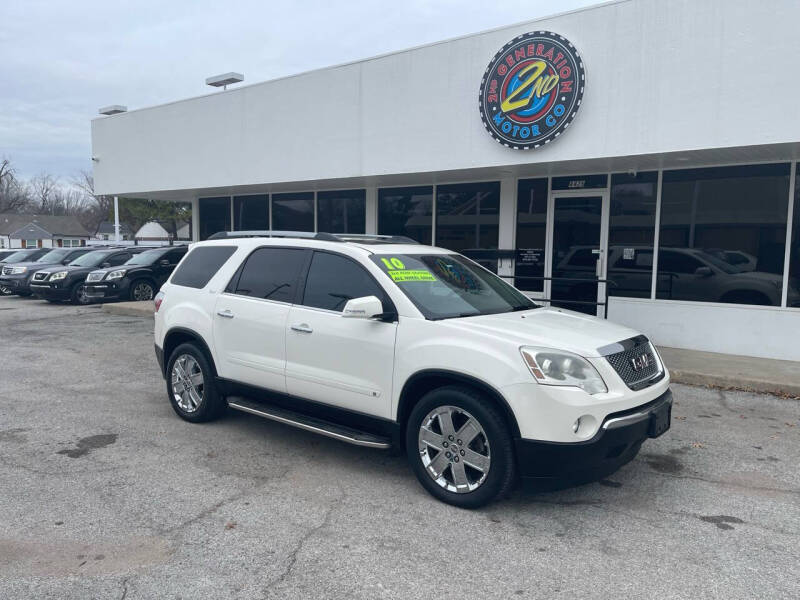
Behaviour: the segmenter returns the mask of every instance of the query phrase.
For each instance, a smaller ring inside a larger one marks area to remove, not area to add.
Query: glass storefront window
[[[526,291],[543,291],[543,280],[537,278],[544,277],[546,233],[548,182],[546,178],[519,180],[517,192],[516,253],[515,262],[515,288]]]
[[[409,237],[423,244],[430,245],[432,241],[432,223],[433,189],[431,186],[388,188],[378,189],[378,233],[382,235],[396,235]]]
[[[272,195],[272,226],[274,230],[283,231],[314,231],[314,192],[301,192],[299,193],[284,193]]]
[[[436,245],[469,255],[471,250],[498,249],[500,182],[480,182],[474,183],[441,185],[437,187]],[[496,273],[497,259],[481,259],[476,255],[477,262]]]
[[[334,233],[348,233],[361,234],[365,233],[366,201],[365,189],[355,190],[325,191],[317,194],[318,213],[317,218],[317,230],[321,232]]]
[[[233,198],[234,206],[234,231],[257,231],[269,229],[269,207],[268,196],[266,195],[258,195],[236,196]]]
[[[796,175],[795,180],[793,217],[793,224],[790,248],[789,279],[787,302],[787,307],[800,307],[800,183]]]
[[[221,231],[230,231],[231,227],[231,219],[230,196],[221,197],[199,198],[198,202],[199,210],[199,237],[200,241],[208,239],[212,235]]]
[[[607,278],[609,282],[608,291],[610,296],[649,298],[651,294],[658,172],[646,172],[634,175],[622,174],[612,175],[611,184]]]
[[[657,298],[698,301],[779,306],[781,302],[789,191],[789,163],[718,168],[666,171],[663,175],[657,286]]]

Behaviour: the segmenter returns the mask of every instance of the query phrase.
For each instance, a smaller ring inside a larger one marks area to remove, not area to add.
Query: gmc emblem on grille
[[[639,371],[651,365],[651,358],[649,354],[645,353],[630,359],[631,365],[634,372]]]

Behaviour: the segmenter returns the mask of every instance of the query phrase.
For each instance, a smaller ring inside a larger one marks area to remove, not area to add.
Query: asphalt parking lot
[[[439,503],[423,491],[401,457],[347,445],[244,414],[228,414],[221,422],[193,426],[178,419],[168,404],[153,353],[152,320],[108,315],[98,307],[54,306],[37,300],[0,297],[0,598],[367,598],[798,598],[800,587],[800,402],[761,395],[677,386],[673,428],[661,438],[647,442],[639,458],[603,482],[554,493],[515,492],[510,498],[479,511],[464,511]]]

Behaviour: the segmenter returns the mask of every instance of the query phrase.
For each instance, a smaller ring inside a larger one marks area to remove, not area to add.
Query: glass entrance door
[[[605,260],[607,241],[607,197],[604,192],[595,193],[552,195],[551,211],[552,227],[550,255],[550,296],[552,305],[603,317],[605,312],[603,304],[605,297],[605,284],[598,281],[605,278]]]

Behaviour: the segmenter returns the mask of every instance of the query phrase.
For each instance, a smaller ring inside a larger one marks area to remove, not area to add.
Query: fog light
[[[581,418],[580,417],[574,422],[573,427],[573,433],[577,433],[580,427],[581,422]]]

